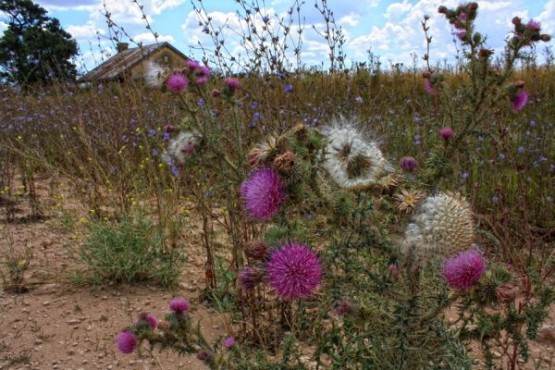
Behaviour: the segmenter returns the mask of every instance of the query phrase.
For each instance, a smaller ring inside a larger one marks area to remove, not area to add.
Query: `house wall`
[[[148,66],[149,62],[153,61],[162,67],[167,68],[171,71],[177,69],[181,69],[185,68],[187,59],[185,59],[180,55],[168,47],[164,47],[156,51],[132,68],[130,72],[132,79],[139,79],[143,77],[147,71]]]

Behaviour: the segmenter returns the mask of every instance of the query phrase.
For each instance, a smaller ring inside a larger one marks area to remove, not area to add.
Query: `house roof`
[[[120,79],[126,71],[138,64],[154,52],[165,47],[169,48],[185,59],[190,59],[177,49],[167,42],[163,42],[145,46],[141,46],[124,50],[118,53],[84,75],[78,80],[81,82],[102,81]]]

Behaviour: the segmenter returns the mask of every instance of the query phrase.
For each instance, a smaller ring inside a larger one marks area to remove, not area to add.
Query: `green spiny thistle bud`
[[[333,208],[336,213],[342,215],[347,215],[351,213],[353,208],[353,204],[351,196],[348,193],[344,192],[340,192],[333,200]]]

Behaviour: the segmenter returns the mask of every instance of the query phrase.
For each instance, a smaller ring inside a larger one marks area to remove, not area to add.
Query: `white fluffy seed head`
[[[184,164],[197,150],[201,140],[201,138],[199,134],[189,131],[185,131],[179,133],[176,137],[171,139],[164,153],[164,160],[172,159],[181,164]]]
[[[158,88],[161,87],[164,82],[168,76],[167,70],[162,67],[158,64],[150,60],[147,64],[146,69],[143,75],[143,77],[147,85],[149,86]]]
[[[343,188],[353,190],[362,190],[377,184],[379,179],[390,170],[391,167],[383,155],[376,141],[368,139],[356,128],[357,124],[341,117],[333,121],[331,125],[324,127],[321,131],[328,141],[327,147],[323,163],[323,166],[337,184]]]
[[[407,227],[403,247],[405,254],[413,255],[419,260],[425,260],[435,256],[449,256],[466,249],[474,242],[475,230],[471,209],[467,201],[461,195],[449,193],[441,193],[437,195],[428,197],[423,203],[412,221]]]

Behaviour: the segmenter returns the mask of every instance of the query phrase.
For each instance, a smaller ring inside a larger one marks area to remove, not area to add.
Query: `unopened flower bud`
[[[274,159],[273,164],[274,168],[279,172],[283,174],[286,174],[290,172],[293,168],[295,164],[296,157],[295,153],[294,153],[290,151],[286,151],[286,152],[278,156]]]
[[[483,48],[479,50],[479,57],[483,59],[487,59],[488,58],[493,54],[493,50],[489,49],[485,49]]]
[[[344,316],[352,312],[353,308],[353,304],[350,301],[346,300],[342,300],[335,308],[335,313],[339,316]]]
[[[446,14],[448,10],[445,6],[443,6],[443,5],[438,8],[438,13],[442,14]]]
[[[454,135],[454,130],[450,127],[444,127],[440,129],[439,133],[442,138],[446,141],[447,141],[453,137]]]
[[[502,303],[509,303],[513,301],[516,297],[518,292],[518,288],[515,286],[511,284],[505,284],[498,288],[496,292],[496,296],[498,300]]]
[[[520,17],[516,16],[512,19],[512,23],[515,25],[520,25],[522,21]]]
[[[247,257],[252,259],[261,261],[265,260],[268,256],[269,248],[262,240],[254,240],[247,244],[245,249],[245,253]]]
[[[474,12],[477,11],[478,7],[478,4],[476,2],[472,2],[470,3],[469,3],[467,8],[470,12]]]
[[[220,97],[221,95],[221,94],[220,90],[216,89],[213,89],[211,93],[212,96],[216,98]]]
[[[171,323],[166,320],[165,320],[158,323],[158,329],[162,331],[166,331],[170,329],[171,327]]]
[[[551,36],[548,34],[541,34],[540,37],[541,41],[545,42],[549,42],[551,40]]]

